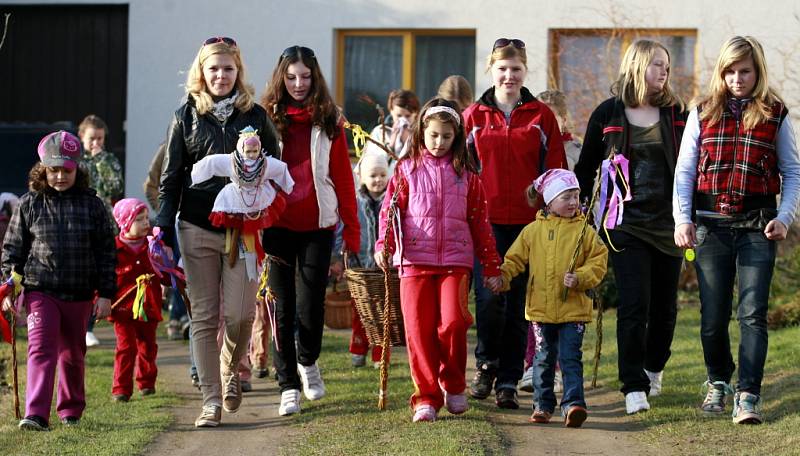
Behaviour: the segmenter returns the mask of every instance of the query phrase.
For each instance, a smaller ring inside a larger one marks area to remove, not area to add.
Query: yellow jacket
[[[527,265],[530,269],[527,288],[526,307],[526,320],[544,323],[558,323],[582,321],[592,321],[592,300],[586,295],[586,291],[599,285],[606,273],[608,252],[606,247],[600,238],[591,227],[587,227],[577,259],[575,272],[578,279],[577,287],[570,289],[566,301],[562,302],[564,275],[568,270],[580,233],[584,218],[582,214],[572,218],[564,218],[551,214],[546,216],[543,211],[539,211],[535,221],[525,227],[507,252],[501,270],[506,288],[512,278],[524,271]]]

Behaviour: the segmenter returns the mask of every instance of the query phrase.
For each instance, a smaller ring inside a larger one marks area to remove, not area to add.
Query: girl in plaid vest
[[[738,317],[741,334],[738,377],[733,406],[733,423],[760,424],[763,420],[759,407],[768,336],[766,322],[769,292],[776,252],[776,242],[785,239],[798,205],[800,168],[792,125],[783,101],[768,84],[767,68],[762,47],[755,38],[735,36],[722,46],[706,95],[701,98],[687,120],[675,174],[673,213],[675,221],[675,242],[680,248],[695,249],[701,304],[701,338],[708,377],[706,397],[701,407],[708,414],[724,413],[726,396],[735,392],[729,383],[736,366],[731,355],[728,327],[732,306],[732,288],[738,274]],[[782,195],[779,206],[776,197],[779,191]]]

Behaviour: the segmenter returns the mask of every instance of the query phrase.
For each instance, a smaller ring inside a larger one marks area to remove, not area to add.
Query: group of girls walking
[[[534,402],[531,422],[548,423],[559,404],[565,426],[578,427],[587,419],[589,408],[584,400],[581,344],[593,307],[586,293],[603,279],[609,255],[619,294],[617,328],[620,384],[628,414],[650,409],[648,398],[659,394],[675,328],[677,281],[685,248],[695,251],[701,298],[701,337],[708,377],[703,412],[721,414],[732,394],[734,423],[761,423],[761,386],[767,349],[766,310],[777,241],[785,238],[797,207],[800,166],[788,109],[769,85],[762,46],[752,37],[733,37],[723,45],[707,91],[690,113],[670,85],[670,54],[663,45],[646,39],[633,43],[626,52],[611,94],[591,115],[580,154],[568,162],[565,146],[575,146],[552,111],[523,85],[529,68],[523,40],[498,38],[486,63],[493,85],[469,106],[437,97],[422,105],[399,91],[391,104],[394,128],[376,131],[400,158],[395,164],[372,156],[358,165],[364,207],[371,207],[370,240],[375,265],[399,267],[401,299],[412,380],[413,421],[435,421],[442,406],[452,415],[467,412],[469,396],[480,401],[493,393],[498,408],[519,408],[517,386],[522,377],[529,330]],[[281,396],[278,414],[291,415],[301,411],[301,391],[307,400],[320,400],[327,394],[319,365],[324,316],[324,300],[337,224],[341,227],[341,251],[363,254],[361,219],[342,121],[312,49],[291,45],[279,57],[260,104],[256,104],[237,42],[229,37],[211,37],[202,44],[187,74],[187,100],[173,115],[166,142],[156,224],[168,245],[179,239],[192,308],[192,344],[203,400],[196,427],[213,427],[240,408],[243,393],[237,365],[247,350],[258,298],[258,267],[267,268],[267,283],[275,300],[275,364]],[[55,368],[60,368],[58,414],[64,424],[77,424],[85,407],[83,383],[84,333],[90,312],[105,318],[116,295],[113,254],[136,255],[148,230],[138,203],[128,202],[113,211],[120,230],[117,245],[103,205],[88,188],[77,164],[81,144],[66,132],[45,137],[37,150],[42,161],[31,172],[31,189],[15,210],[3,245],[2,276],[23,282],[29,327],[28,392],[23,429],[48,429]],[[735,367],[728,335],[733,285],[738,275],[740,342],[738,384],[730,385]],[[477,321],[476,376],[466,385],[467,328]],[[130,398],[132,360],[125,358],[114,393]],[[597,229],[580,230],[586,218],[580,207],[596,193],[601,196],[592,213]],[[140,363],[139,387],[144,395],[155,391]],[[554,387],[557,364],[563,376],[562,402],[557,405]],[[466,306],[471,281],[476,295],[475,320]],[[220,318],[225,322],[221,350],[216,338]],[[235,150],[228,159],[208,160]]]

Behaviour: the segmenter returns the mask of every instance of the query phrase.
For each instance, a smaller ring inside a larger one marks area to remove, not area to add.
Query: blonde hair
[[[772,106],[777,102],[784,103],[776,91],[769,86],[768,82],[766,62],[762,46],[756,39],[750,36],[735,36],[724,43],[720,51],[709,85],[707,94],[699,99],[697,104],[703,106],[699,115],[701,120],[708,120],[710,125],[714,125],[720,121],[730,95],[724,79],[725,73],[731,66],[748,58],[752,59],[756,75],[756,83],[751,94],[752,102],[747,105],[743,112],[742,121],[744,130],[749,130],[772,117]]]
[[[518,48],[511,44],[494,49],[487,58],[487,67],[486,71],[488,72],[495,61],[500,60],[504,60],[518,58],[527,71],[527,57],[525,48]]]
[[[570,131],[570,118],[565,94],[558,90],[548,90],[540,93],[535,97],[545,104],[553,110],[555,115],[559,117],[563,120],[563,124],[561,126],[562,132],[566,132]]]
[[[438,97],[455,102],[462,111],[473,102],[473,91],[468,81],[462,75],[450,75],[440,85],[438,89]]]
[[[194,99],[197,112],[202,115],[210,111],[214,103],[213,99],[207,89],[203,74],[203,65],[210,56],[217,54],[228,55],[232,56],[238,71],[237,78],[233,89],[239,94],[233,106],[243,112],[249,111],[254,106],[254,88],[246,82],[246,71],[243,63],[238,45],[230,45],[224,42],[219,42],[205,45],[200,48],[189,69],[185,87],[186,93]]]
[[[661,91],[652,95],[648,94],[648,89],[645,77],[647,68],[652,61],[657,50],[662,49],[666,54],[671,63],[671,57],[666,47],[656,41],[646,40],[639,40],[628,47],[621,62],[617,80],[611,85],[611,93],[619,98],[626,106],[637,107],[646,104],[656,107],[664,107],[678,105],[683,109],[683,102],[673,91],[670,85],[670,68],[667,69],[667,78]]]

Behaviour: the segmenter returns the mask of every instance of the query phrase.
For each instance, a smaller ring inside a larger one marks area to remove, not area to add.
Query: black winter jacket
[[[175,113],[169,129],[159,191],[160,210],[155,223],[167,233],[173,233],[176,214],[180,210],[180,219],[208,230],[221,231],[221,229],[213,227],[208,219],[218,192],[230,181],[226,178],[216,177],[199,184],[192,185],[190,176],[193,165],[206,156],[212,154],[227,154],[235,151],[240,130],[250,126],[257,130],[261,139],[262,146],[270,156],[280,157],[278,137],[275,127],[261,106],[255,105],[247,112],[240,112],[237,108],[223,125],[210,113],[199,115],[193,99],[190,95],[187,100]]]
[[[84,301],[93,299],[96,290],[100,297],[113,299],[116,289],[116,248],[111,222],[104,205],[93,189],[79,189],[74,187],[61,193],[48,188],[41,192],[30,192],[24,195],[14,212],[3,243],[2,262],[3,277],[8,277],[12,269],[23,276],[23,284],[27,292],[40,291],[66,301]]]

